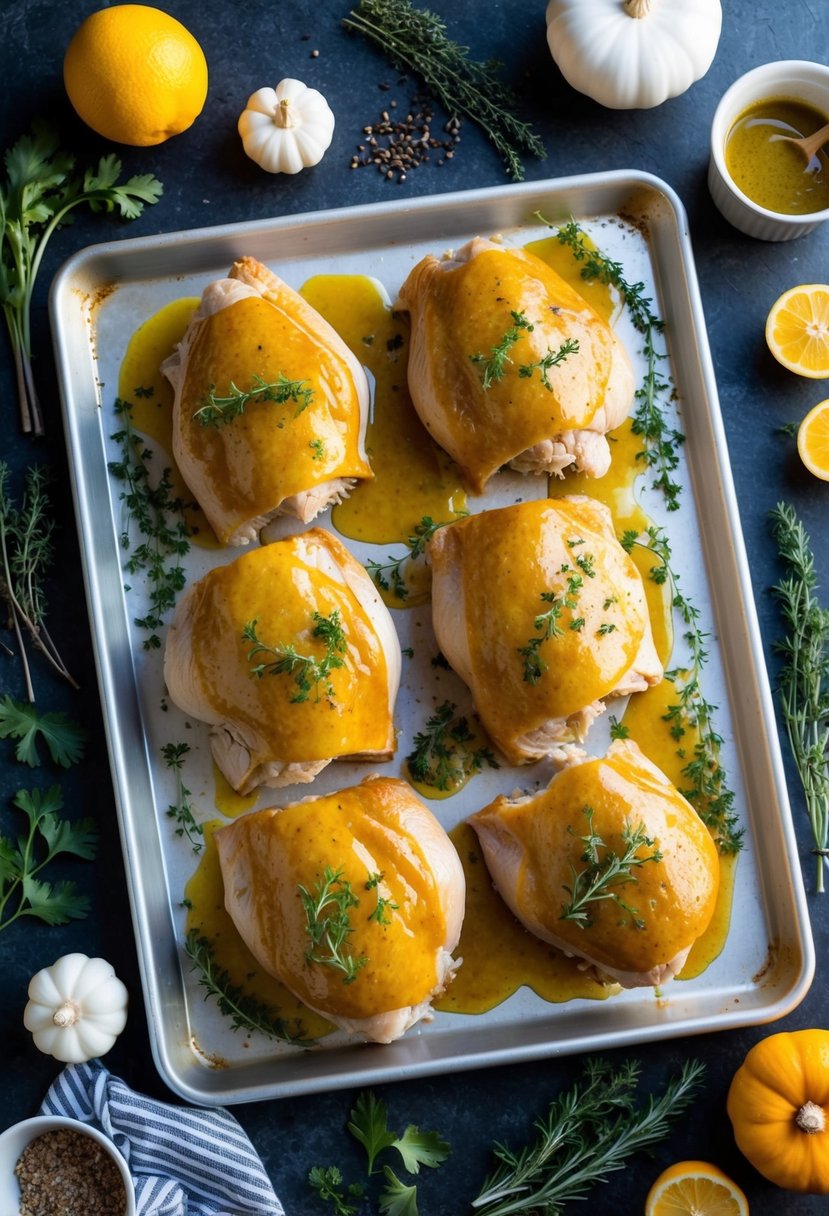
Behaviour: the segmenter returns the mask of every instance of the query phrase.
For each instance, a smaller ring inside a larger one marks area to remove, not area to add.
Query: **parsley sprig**
[[[522,152],[544,159],[546,153],[542,142],[529,125],[514,116],[515,96],[501,78],[493,61],[477,62],[469,58],[469,50],[447,37],[446,26],[439,16],[430,10],[416,8],[407,0],[360,0],[342,23],[379,45],[397,67],[414,71],[424,82],[450,115],[463,115],[480,127],[504,159],[510,176],[517,181],[523,180]]]
[[[309,964],[319,964],[331,967],[342,972],[344,985],[355,981],[359,972],[368,962],[367,955],[355,956],[348,947],[348,939],[354,931],[349,913],[361,903],[342,871],[326,866],[322,878],[310,892],[303,884],[298,884],[298,891],[306,918],[305,930],[311,944],[304,957]]]
[[[305,703],[313,691],[317,702],[324,696],[330,700],[334,697],[335,691],[330,678],[333,671],[344,667],[347,641],[341,625],[339,611],[335,609],[327,617],[316,611],[312,614],[313,626],[311,637],[324,642],[325,652],[321,658],[300,654],[292,643],[271,645],[264,642],[258,636],[256,619],[245,623],[242,634],[243,640],[253,643],[247,657],[251,665],[250,675],[258,678],[288,674],[293,677],[297,691],[290,699],[291,703]],[[262,656],[273,656],[266,660]]]
[[[489,746],[470,747],[476,738],[466,716],[456,717],[456,705],[447,701],[440,705],[428,719],[423,730],[414,734],[414,750],[405,758],[412,779],[422,785],[444,791],[460,786],[473,773],[481,771],[484,764],[495,769],[501,767]]]
[[[194,930],[187,934],[184,944],[185,953],[199,974],[199,983],[206,991],[207,996],[215,998],[220,1012],[230,1019],[233,1030],[254,1031],[268,1038],[282,1040],[298,1047],[312,1047],[314,1041],[307,1038],[305,1028],[300,1020],[285,1020],[237,986],[233,984],[227,972],[216,964],[211,943],[204,937]]]
[[[46,600],[43,581],[52,559],[54,522],[49,513],[50,504],[46,488],[47,473],[39,466],[30,466],[25,476],[23,496],[19,506],[14,503],[9,488],[9,467],[0,460],[0,598],[8,605],[10,626],[14,633],[29,702],[36,700],[26,648],[25,637],[43,654],[53,669],[75,689],[79,687],[66,667],[45,624]]]
[[[97,835],[93,818],[71,821],[60,817],[63,801],[60,787],[54,785],[46,789],[18,790],[12,804],[24,813],[28,821],[26,831],[14,837],[0,835],[0,930],[6,929],[20,917],[31,916],[53,925],[60,925],[87,916],[90,904],[88,897],[78,894],[74,881],[64,880],[52,883],[40,877],[46,866],[62,853],[88,860],[94,858],[97,847]]]
[[[43,435],[44,423],[31,365],[31,306],[35,285],[47,243],[57,228],[69,221],[71,210],[84,204],[94,212],[118,212],[123,219],[137,219],[146,204],[156,203],[162,192],[162,185],[153,175],[137,175],[120,184],[121,162],[112,153],[101,158],[96,169],[88,168],[80,178],[74,175],[75,157],[58,149],[57,134],[45,123],[35,122],[30,133],[22,136],[5,154],[6,182],[0,185],[0,298],[12,347],[17,379],[22,430]]]
[[[15,759],[32,767],[39,766],[38,740],[42,738],[53,762],[61,767],[68,768],[82,758],[87,732],[73,719],[61,711],[41,713],[33,704],[20,702],[7,695],[0,702],[0,738],[12,738],[17,740]]]
[[[773,589],[787,630],[785,637],[775,645],[782,659],[779,681],[779,695],[789,744],[802,785],[811,826],[817,863],[816,888],[818,893],[824,893],[824,863],[829,854],[829,609],[822,607],[816,595],[817,577],[810,539],[794,508],[781,501],[771,513],[772,531],[787,574]]]
[[[679,464],[679,448],[684,442],[684,435],[667,421],[667,402],[673,387],[661,374],[660,366],[668,358],[657,346],[657,339],[664,329],[664,322],[654,313],[651,300],[644,293],[644,283],[628,283],[621,265],[600,252],[589,248],[583,231],[575,220],[557,229],[558,240],[569,248],[576,260],[583,263],[581,274],[585,280],[597,280],[618,290],[635,328],[642,335],[646,369],[642,384],[635,394],[636,403],[632,424],[632,432],[643,439],[644,446],[636,456],[655,472],[654,487],[662,492],[668,511],[678,510],[681,486],[674,477]]]
[[[134,623],[147,632],[142,645],[147,649],[158,649],[161,645],[159,633],[166,615],[172,608],[186,581],[182,560],[190,549],[189,530],[185,516],[186,504],[173,493],[171,470],[166,467],[155,482],[151,476],[152,453],[133,428],[130,402],[118,398],[113,408],[123,426],[110,437],[120,446],[121,459],[108,464],[109,472],[125,485],[119,496],[125,510],[119,537],[122,548],[131,552],[124,567],[128,575],[144,574],[149,586],[149,608],[144,617],[136,618]],[[151,397],[152,389],[137,388],[135,396]],[[133,530],[137,531],[143,539],[133,544]]]
[[[622,852],[614,850],[593,829],[594,808],[586,806],[581,809],[587,823],[587,833],[579,838],[585,847],[580,859],[586,866],[580,870],[571,865],[571,884],[563,886],[570,898],[562,906],[561,919],[572,921],[586,930],[594,924],[589,907],[593,902],[612,901],[629,917],[632,924],[640,930],[646,925],[639,912],[622,898],[618,888],[638,881],[635,871],[649,862],[659,863],[663,858],[653,839],[647,836],[643,824],[633,825],[626,821],[621,833]],[[653,849],[651,853],[640,854],[640,849]],[[567,830],[575,835],[571,824]]]
[[[267,382],[258,374],[252,377],[250,390],[242,390],[231,381],[227,395],[219,396],[213,384],[200,407],[193,413],[193,419],[205,427],[211,426],[217,428],[226,425],[244,413],[246,406],[253,402],[271,402],[277,404],[293,403],[297,407],[293,417],[299,416],[313,401],[315,391],[302,380],[291,380],[281,373],[275,382]]]
[[[690,783],[679,791],[693,806],[714,836],[720,852],[726,855],[736,854],[742,847],[743,830],[737,826],[733,791],[729,788],[727,774],[721,760],[723,740],[713,724],[717,708],[704,695],[702,674],[709,657],[706,633],[702,630],[700,609],[683,593],[679,577],[672,564],[672,552],[664,529],[652,524],[644,535],[628,529],[619,540],[628,553],[638,545],[652,552],[657,560],[648,575],[657,585],[670,584],[672,604],[686,628],[683,636],[688,648],[688,656],[684,664],[665,671],[665,678],[673,683],[678,697],[663,716],[670,724],[670,734],[677,744],[677,756],[686,761],[681,774]],[[687,755],[683,741],[688,732],[697,735],[691,757]]]

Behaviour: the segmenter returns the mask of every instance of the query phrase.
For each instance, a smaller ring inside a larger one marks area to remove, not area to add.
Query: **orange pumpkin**
[[[753,1047],[732,1080],[727,1101],[727,1109],[739,1149],[762,1175],[784,1189],[807,1193],[829,1194],[829,1031],[817,1028],[768,1036]]]

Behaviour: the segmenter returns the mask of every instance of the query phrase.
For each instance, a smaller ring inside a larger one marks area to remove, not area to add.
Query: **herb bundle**
[[[771,514],[772,530],[788,574],[773,588],[788,632],[776,647],[783,659],[779,684],[781,704],[789,742],[804,792],[817,861],[816,891],[824,894],[824,861],[829,855],[829,610],[821,606],[815,594],[817,579],[810,539],[791,505],[779,502]]]
[[[153,175],[138,175],[119,185],[121,162],[112,154],[102,157],[96,169],[87,169],[82,178],[73,177],[74,157],[59,150],[56,134],[44,123],[34,123],[31,133],[23,136],[5,153],[6,183],[0,186],[0,298],[12,346],[17,379],[22,430],[41,436],[45,427],[31,367],[31,301],[46,245],[57,228],[68,222],[71,210],[84,203],[94,212],[118,212],[124,219],[137,219],[146,204],[156,203],[162,192],[162,185]]]
[[[15,635],[29,702],[34,702],[35,695],[24,637],[26,633],[56,672],[74,687],[79,687],[66,667],[46,627],[45,620],[46,605],[43,578],[52,558],[52,536],[55,522],[48,517],[49,501],[46,491],[46,474],[42,468],[31,466],[26,475],[23,498],[19,507],[15,506],[8,490],[9,470],[5,462],[0,462],[0,597],[8,606],[9,624]]]
[[[516,99],[511,89],[502,81],[493,62],[477,62],[469,58],[469,49],[451,40],[440,17],[427,9],[417,9],[407,0],[359,0],[358,4],[343,21],[343,25],[358,32],[381,47],[397,68],[413,70],[452,117],[464,116],[480,127],[501,155],[513,180],[520,181],[524,176],[521,154],[528,154],[543,159],[546,153],[542,142],[529,125],[513,115]]]

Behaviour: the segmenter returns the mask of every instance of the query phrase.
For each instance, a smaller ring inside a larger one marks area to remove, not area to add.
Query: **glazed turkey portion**
[[[482,493],[490,477],[505,464],[521,472],[562,474],[567,467],[600,478],[610,466],[610,449],[604,434],[622,423],[633,402],[634,381],[628,355],[611,329],[584,298],[539,257],[525,250],[507,248],[477,237],[455,253],[440,259],[430,255],[412,269],[400,291],[397,307],[410,311],[412,329],[407,378],[414,406],[431,436],[456,460],[474,493]]]
[[[347,494],[357,480],[373,476],[364,445],[371,397],[365,371],[330,324],[298,294],[265,266],[248,256],[234,263],[228,277],[209,284],[178,348],[161,367],[174,389],[173,452],[183,478],[222,544],[247,545],[277,515],[295,516],[305,523]],[[211,398],[231,399],[236,391],[254,394],[234,416],[209,409]],[[272,386],[267,392],[254,393],[260,385]]]
[[[500,797],[469,819],[479,839],[491,877],[505,903],[528,930],[566,953],[583,958],[602,974],[626,987],[660,985],[679,973],[695,940],[705,931],[713,915],[719,883],[719,861],[715,844],[696,812],[634,742],[613,741],[604,759],[579,760],[556,774],[546,790],[526,797]],[[616,863],[615,859],[637,859],[619,867],[616,877],[604,883],[599,877]],[[597,898],[585,898],[590,889]]]
[[[459,856],[443,828],[404,780],[371,776],[358,786],[289,806],[249,813],[215,834],[225,891],[225,905],[239,933],[261,966],[284,983],[303,1003],[349,1033],[387,1044],[430,1013],[431,1002],[450,982],[460,962],[451,957],[460,937],[465,901],[465,880]]]
[[[333,758],[388,760],[395,749],[393,715],[400,675],[401,656],[398,639],[389,613],[366,572],[337,539],[323,529],[316,529],[252,550],[210,571],[188,589],[176,608],[165,648],[164,675],[171,698],[185,713],[210,724],[211,750],[218,766],[234,789],[245,795],[261,785],[274,787],[310,782]]]
[[[469,516],[437,530],[427,547],[427,558],[432,568],[432,613],[437,642],[449,663],[471,689],[479,717],[493,742],[512,764],[526,764],[549,756],[555,759],[569,747],[583,741],[593,720],[605,710],[605,699],[641,691],[662,679],[662,667],[655,649],[645,594],[639,570],[617,540],[608,507],[585,496],[530,501]]]

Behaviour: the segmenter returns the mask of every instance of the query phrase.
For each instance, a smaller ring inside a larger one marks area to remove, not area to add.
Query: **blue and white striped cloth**
[[[286,1216],[250,1139],[232,1114],[221,1108],[214,1110],[166,1104],[136,1093],[98,1061],[67,1066],[50,1087],[39,1113],[73,1117],[96,1126],[112,1140],[129,1164],[135,1187],[137,1216]]]

